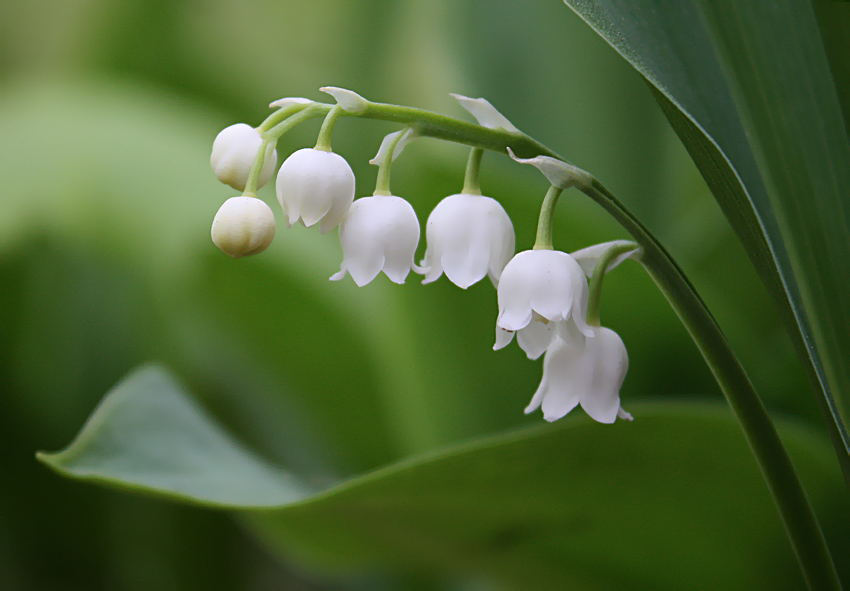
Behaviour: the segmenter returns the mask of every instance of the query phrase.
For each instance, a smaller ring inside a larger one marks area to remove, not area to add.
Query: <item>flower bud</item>
[[[277,176],[276,185],[277,198],[286,216],[288,228],[299,220],[304,226],[309,227],[321,221],[319,233],[323,234],[338,225],[351,206],[355,191],[355,178],[352,170],[344,158],[336,153],[310,148],[305,148],[292,153],[282,164]]]
[[[242,122],[228,127],[218,134],[214,142],[210,161],[212,169],[219,180],[239,191],[244,190],[254,161],[262,143],[262,138],[258,130]],[[258,189],[266,184],[272,175],[277,163],[277,154],[275,149],[270,156],[266,155],[266,159],[258,180]]]
[[[228,199],[221,207],[214,218],[211,230],[212,241],[224,253],[234,258],[257,254],[265,250],[271,243],[275,233],[275,222],[273,213],[266,203],[259,199],[251,197],[239,196]]]

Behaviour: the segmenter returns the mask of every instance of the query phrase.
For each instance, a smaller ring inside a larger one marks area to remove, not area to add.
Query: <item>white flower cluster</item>
[[[477,164],[473,189],[444,198],[431,213],[426,224],[427,248],[420,267],[413,262],[420,236],[420,225],[413,207],[403,198],[389,194],[388,179],[373,195],[355,200],[355,177],[345,158],[328,150],[305,148],[291,154],[281,165],[274,187],[289,228],[298,221],[307,228],[318,223],[322,234],[338,226],[343,258],[340,270],[329,279],[342,280],[348,273],[359,287],[369,283],[382,271],[393,282],[403,284],[411,270],[424,275],[423,283],[432,283],[444,273],[451,282],[465,289],[488,276],[497,289],[498,307],[495,350],[507,346],[516,334],[518,343],[531,360],[545,354],[543,378],[525,413],[542,408],[545,420],[555,421],[580,404],[594,420],[612,424],[617,418],[632,419],[620,406],[619,394],[628,366],[628,355],[620,337],[609,329],[588,324],[589,281],[597,260],[615,243],[604,244],[571,254],[548,249],[532,250],[515,254],[515,234],[510,218],[498,201],[477,193]],[[249,189],[244,196],[229,198],[215,216],[211,232],[214,244],[233,258],[255,254],[267,249],[275,233],[274,217],[268,206]],[[244,192],[260,150],[265,149],[260,172],[254,171],[257,189],[271,178],[278,157],[256,129],[242,123],[224,129],[215,140],[210,163],[217,177],[224,183]],[[516,129],[485,100],[457,97],[485,126],[510,130]],[[554,183],[575,184],[573,171],[552,158],[540,157],[524,161],[539,167]],[[388,136],[374,162],[389,165],[412,134],[401,132]],[[637,251],[625,251],[608,266],[612,268]]]
[[[628,369],[628,356],[622,341],[614,331],[603,327],[593,327],[587,324],[588,286],[585,275],[590,276],[599,257],[618,242],[597,245],[572,254],[551,250],[532,250],[519,253],[506,265],[498,289],[499,314],[496,325],[496,351],[508,345],[516,334],[519,345],[530,359],[537,359],[545,352],[543,378],[525,413],[530,413],[541,407],[546,421],[553,421],[563,417],[579,404],[595,421],[612,424],[617,418],[633,420],[620,406],[619,392]],[[636,252],[630,251],[614,260],[609,269]]]

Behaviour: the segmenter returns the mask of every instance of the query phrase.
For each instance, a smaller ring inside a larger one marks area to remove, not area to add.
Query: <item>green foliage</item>
[[[271,543],[310,563],[346,569],[370,566],[429,567],[439,572],[472,572],[512,588],[577,589],[680,588],[684,582],[696,580],[711,588],[744,589],[762,585],[775,589],[797,589],[802,582],[791,567],[793,559],[765,487],[730,413],[715,406],[674,403],[634,406],[640,420],[608,427],[575,416],[556,426],[538,427],[492,437],[419,456],[314,493],[291,476],[271,466],[230,438],[160,367],[138,369],[109,393],[67,450],[54,454],[40,454],[40,459],[64,475],[213,507],[235,509]],[[830,519],[846,519],[846,502],[835,503],[842,483],[824,461],[824,444],[795,429],[785,428],[785,439],[811,486],[811,497]]]
[[[662,500],[704,535],[696,539],[753,586],[800,581],[772,508],[734,428],[718,409],[701,418],[680,400],[719,397],[713,379],[673,313],[637,265],[625,265],[606,280],[602,320],[623,335],[632,361],[622,398],[638,422],[612,432],[576,417],[563,425],[505,436],[460,450],[447,445],[540,422],[521,414],[540,378],[540,368],[515,348],[492,352],[496,294],[485,283],[461,292],[443,280],[423,287],[412,277],[403,288],[379,280],[363,289],[326,282],[341,260],[335,236],[279,226],[273,246],[254,260],[231,261],[209,242],[209,225],[218,206],[234,193],[216,182],[206,163],[211,143],[220,128],[240,120],[257,125],[267,113],[264,103],[290,94],[320,98],[318,86],[338,83],[372,98],[460,114],[447,92],[484,96],[522,128],[605,181],[669,248],[696,285],[732,341],[772,413],[789,418],[784,432],[822,517],[836,558],[847,554],[845,520],[828,497],[842,493],[817,434],[819,421],[794,352],[763,287],[708,191],[637,74],[559,2],[463,1],[211,1],[192,8],[162,0],[12,2],[0,3],[0,322],[0,382],[3,386],[0,510],[0,588],[164,589],[261,588],[359,588],[349,578],[330,585],[287,565],[295,555],[336,566],[375,559],[374,546],[402,548],[390,561],[411,565],[412,550],[392,535],[420,544],[412,530],[455,520],[470,528],[471,553],[452,545],[454,557],[422,552],[423,565],[400,588],[474,588],[464,573],[500,572],[500,557],[515,551],[561,576],[622,588],[648,581],[679,588],[695,584],[679,567],[696,560],[710,581],[723,580],[726,564],[687,551],[690,535],[668,518],[636,520]],[[70,440],[103,393],[131,368],[154,358],[171,366],[210,413],[259,455],[287,468],[310,491],[392,463],[385,480],[378,473],[335,490],[328,499],[285,508],[286,524],[270,514],[239,528],[225,514],[61,480],[31,457],[36,449],[57,449]],[[499,509],[487,490],[458,499],[437,473],[445,461],[500,461],[520,473],[534,442],[551,451],[534,478],[554,477],[545,503],[524,505],[513,488],[508,508],[520,516],[505,529],[495,528]],[[461,187],[466,150],[423,140],[410,146],[393,170],[393,189],[412,202],[422,223],[434,204]],[[537,174],[489,154],[483,162],[482,189],[505,205],[515,224],[519,249],[530,248],[544,184]],[[555,246],[570,250],[623,236],[620,229],[581,196],[565,193],[556,213]],[[367,165],[389,125],[342,120],[333,145],[354,166],[360,195],[372,192],[375,170]],[[313,515],[354,505],[371,522],[379,511],[399,519],[399,532],[369,530],[370,546],[359,553],[354,530],[319,539],[309,529]],[[609,486],[618,473],[588,473],[576,463],[599,446],[630,479],[627,487]],[[632,487],[667,483],[639,495],[617,531],[602,511],[602,501],[621,508]],[[596,541],[568,512],[586,505],[599,515],[611,537]],[[717,431],[704,441],[662,416],[671,411],[634,402],[641,397],[674,402],[682,425]],[[283,138],[280,155],[314,143],[318,126],[307,124]],[[637,565],[618,547],[621,536],[640,552],[638,538],[659,552]],[[283,558],[274,564],[246,531],[265,531]],[[415,460],[408,471],[392,462],[439,447],[448,457]],[[653,448],[631,466],[619,459],[645,447],[627,434],[645,434]],[[839,72],[847,36],[835,31],[830,65]],[[739,503],[741,521],[723,518],[700,511],[701,502],[724,511]],[[398,516],[410,494],[420,499],[423,514]],[[552,541],[522,547],[527,534],[554,531]],[[740,538],[751,544],[737,559],[721,547]],[[555,518],[563,531],[544,522],[555,503],[569,502]],[[583,561],[582,573],[558,572],[570,557]],[[703,458],[711,479],[691,470],[691,457]],[[435,565],[462,576],[430,581]],[[607,565],[612,552],[621,571],[596,566],[591,551]],[[658,557],[667,551],[678,558],[668,573]],[[577,530],[590,550],[564,539]],[[380,492],[387,501],[377,510],[368,502]],[[260,193],[279,215],[271,190]]]
[[[605,1],[598,3],[566,0],[568,4],[640,72],[654,88],[657,99],[695,161],[778,304],[819,396],[823,414],[830,427],[839,460],[850,482],[850,443],[846,426],[850,420],[850,367],[846,353],[850,346],[850,333],[841,328],[850,325],[846,303],[850,297],[850,261],[846,199],[850,191],[850,149],[838,98],[811,5],[804,1],[791,1],[774,6],[693,1],[671,4],[649,0],[638,2]]]

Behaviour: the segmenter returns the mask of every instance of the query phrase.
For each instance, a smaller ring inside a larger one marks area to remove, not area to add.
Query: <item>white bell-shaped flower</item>
[[[414,264],[414,255],[420,236],[420,226],[414,210],[406,200],[395,196],[376,195],[357,199],[352,205],[340,224],[339,233],[343,254],[343,261],[339,272],[332,276],[331,280],[341,280],[348,272],[358,286],[366,285],[376,277],[382,270],[392,282],[403,284],[412,267],[418,274],[424,270]]]
[[[617,333],[605,327],[598,327],[595,336],[589,337],[578,334],[566,339],[556,335],[545,356],[542,380],[525,413],[531,413],[542,406],[545,420],[552,421],[562,418],[579,404],[591,418],[602,423],[612,423],[618,418],[632,420],[631,416],[620,407],[619,393],[628,369],[628,356],[625,346]]]
[[[236,258],[260,253],[266,249],[271,243],[275,233],[275,222],[273,213],[266,203],[257,198],[242,196],[229,198],[218,211],[214,219],[211,230],[211,236],[214,243],[221,251],[230,256]]]
[[[456,285],[465,289],[488,275],[496,287],[503,269],[515,252],[515,235],[511,220],[501,205],[492,198],[470,194],[456,194],[443,199],[430,214],[426,226],[427,248],[422,265],[427,270],[423,283],[433,282],[444,273]]]
[[[312,148],[304,148],[293,153],[282,164],[277,176],[276,185],[277,198],[286,216],[288,228],[300,220],[304,226],[309,227],[321,221],[319,230],[322,235],[337,226],[341,221],[351,205],[355,195],[355,178],[352,169],[343,157],[335,153]]]
[[[249,125],[241,123],[230,126],[221,131],[214,140],[210,162],[212,169],[219,181],[226,184],[239,191],[243,191],[262,141],[259,131]],[[264,186],[271,177],[278,161],[276,150],[272,150],[271,155],[267,155],[258,180],[258,188]]]
[[[586,317],[589,294],[587,282],[580,266],[568,253],[551,250],[531,250],[522,252],[513,257],[502,273],[498,287],[499,314],[496,325],[496,339],[495,350],[503,348],[513,340],[514,334],[518,334],[519,345],[531,359],[536,358],[545,351],[558,333],[559,324],[569,321],[584,335],[591,336],[596,332],[586,323]]]

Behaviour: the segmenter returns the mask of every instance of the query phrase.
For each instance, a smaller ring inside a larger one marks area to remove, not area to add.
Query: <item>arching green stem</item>
[[[840,590],[841,586],[824,537],[795,468],[762,402],[727,340],[708,309],[692,285],[665,249],[633,215],[598,180],[593,179],[592,183],[581,190],[608,211],[635,239],[644,251],[640,260],[678,315],[705,359],[740,425],[766,480],[782,519],[809,588]]]
[[[520,132],[509,132],[502,129],[494,129],[422,109],[381,103],[370,103],[364,111],[357,113],[342,111],[340,116],[379,120],[398,123],[411,127],[417,137],[429,137],[503,153],[510,147],[518,157],[531,157],[542,154],[565,160],[556,153],[528,135]],[[308,119],[327,115],[335,105],[317,102],[308,105],[301,113],[309,113]],[[280,117],[275,112],[259,128],[264,128],[270,119]]]
[[[767,482],[806,580],[810,589],[841,589],[828,548],[800,480],[771,420],[748,377],[722,332],[698,294],[674,261],[652,234],[596,179],[587,174],[588,182],[581,183],[578,188],[601,206],[627,230],[643,250],[641,261],[684,324],[706,361],[736,417]],[[344,111],[341,115],[401,123],[411,127],[418,137],[431,137],[504,153],[509,146],[518,157],[525,158],[546,155],[567,162],[565,158],[523,133],[489,128],[425,110],[408,107],[368,102],[367,106],[356,113]],[[551,188],[544,201],[536,248],[551,248],[551,210],[558,195]],[[334,106],[317,103],[298,113],[306,118],[327,114]],[[379,172],[379,187],[382,172],[386,178],[386,192],[389,185],[389,170]]]
[[[464,183],[462,193],[473,195],[481,195],[479,176],[480,178],[480,167],[484,151],[484,149],[479,147],[473,147],[470,152],[465,173]]]
[[[538,221],[536,239],[533,250],[553,250],[553,244],[554,210],[559,197],[564,190],[552,184],[544,197]]]
[[[292,115],[311,107],[315,103],[293,103],[279,109],[270,115],[261,125],[257,127],[257,131],[262,135],[266,134],[269,130]]]
[[[305,108],[296,110],[293,114],[280,121],[262,133],[262,137],[270,139],[276,142],[284,134],[297,125],[312,118],[328,113],[330,109],[322,108],[329,106],[320,104],[309,105]],[[264,124],[274,117],[278,114],[273,114]]]
[[[635,243],[630,242],[616,245],[608,249],[596,262],[589,284],[589,296],[587,314],[586,318],[588,325],[595,327],[600,327],[600,318],[601,292],[604,277],[607,272],[608,268],[615,260],[619,255],[635,250],[639,246]]]
[[[343,112],[341,105],[335,105],[326,116],[324,120],[317,139],[315,149],[330,152],[332,151],[331,146],[331,139],[334,127],[338,118]]]

